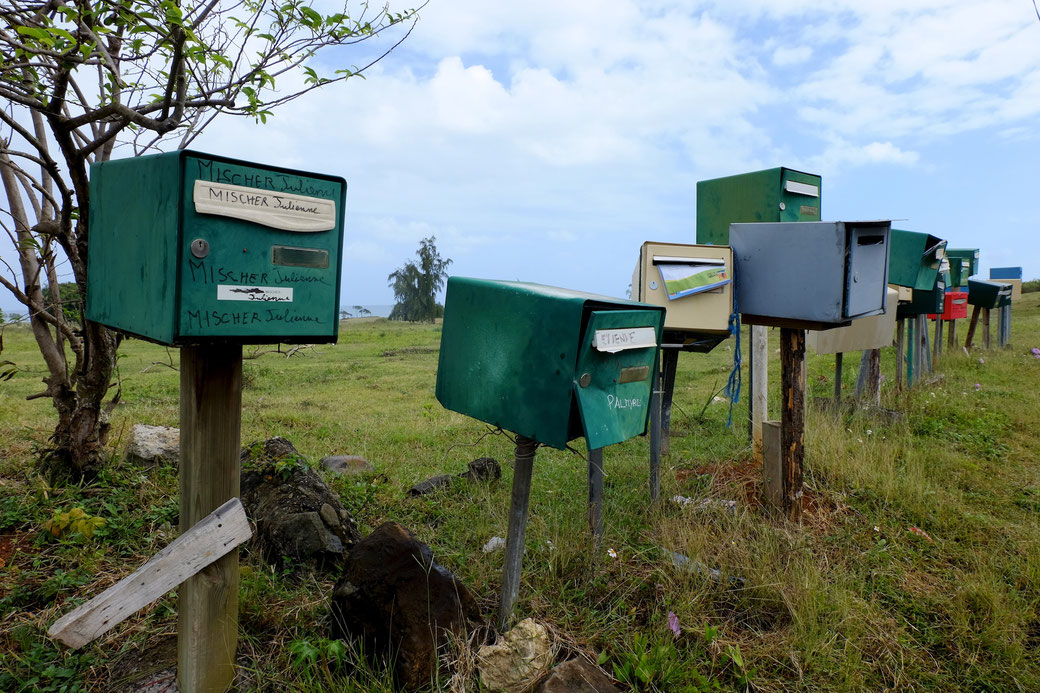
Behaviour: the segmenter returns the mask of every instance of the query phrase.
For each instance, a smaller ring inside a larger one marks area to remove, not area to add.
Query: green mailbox
[[[932,287],[923,289],[913,288],[911,301],[898,303],[896,315],[898,319],[920,315],[940,315],[944,313],[946,296],[946,272],[939,272],[932,281]]]
[[[968,304],[985,309],[995,309],[1010,305],[1012,296],[1013,285],[992,281],[968,279]]]
[[[945,252],[947,241],[928,234],[896,229],[890,231],[889,252],[889,273],[888,282],[892,284],[926,292],[933,291],[936,286],[936,281]]]
[[[696,243],[702,244],[729,245],[730,223],[820,221],[822,177],[781,167],[697,182]]]
[[[346,184],[343,178],[245,162],[213,155],[184,150],[156,155],[109,161],[91,166],[90,236],[86,318],[158,343],[179,346],[221,341],[248,343],[290,342],[305,343],[335,342],[338,332],[339,286]]]
[[[979,249],[948,249],[946,253],[950,266],[951,282],[950,286],[956,288],[968,286],[968,277],[976,275],[979,269]]]
[[[435,395],[444,407],[561,450],[569,440],[585,435],[589,449],[599,449],[646,432],[652,381],[665,313],[662,307],[530,283],[454,277],[448,279]]]

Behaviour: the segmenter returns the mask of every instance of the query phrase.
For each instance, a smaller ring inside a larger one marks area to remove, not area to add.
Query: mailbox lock
[[[585,388],[591,383],[591,374],[586,372],[581,375],[579,379],[578,383],[580,387]]]
[[[779,204],[779,208],[782,212],[783,211],[786,209],[786,205],[785,202],[780,202]]]
[[[197,237],[190,245],[190,250],[192,255],[198,259],[202,259],[208,256],[210,249],[209,243],[205,240]]]
[[[658,282],[655,280],[651,280],[649,283],[649,288],[652,290],[656,290],[658,287]]]

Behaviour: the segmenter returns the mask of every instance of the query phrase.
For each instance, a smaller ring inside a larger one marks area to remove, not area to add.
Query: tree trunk
[[[52,398],[59,419],[52,435],[52,444],[42,459],[43,466],[52,478],[90,479],[96,476],[103,465],[103,448],[107,441],[109,429],[108,414],[115,400],[107,408],[103,401],[109,389],[116,360],[116,352],[120,340],[116,333],[94,322],[85,321],[83,337],[85,355],[82,371],[77,374],[75,391],[63,384],[52,390]]]

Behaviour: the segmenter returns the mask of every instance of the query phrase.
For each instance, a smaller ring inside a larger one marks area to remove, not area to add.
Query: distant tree
[[[435,245],[435,237],[432,236],[421,240],[419,249],[417,250],[418,262],[409,261],[388,276],[388,284],[394,291],[396,303],[390,314],[390,319],[416,322],[421,321],[433,322],[438,315],[437,292],[442,288],[447,277],[447,267],[452,263],[451,259],[441,259]],[[444,315],[442,307],[440,315]]]
[[[53,293],[50,285],[43,288],[43,296],[45,304],[53,315],[60,311],[68,323],[75,325],[79,325],[82,319],[83,303],[79,285],[73,282],[63,282],[56,285],[58,290]]]
[[[341,309],[340,312],[340,319],[343,320],[353,317],[353,314],[349,311],[345,309]]]
[[[368,309],[360,305],[355,305],[351,307],[357,312],[359,317],[363,317],[366,316],[371,315],[371,311]]]

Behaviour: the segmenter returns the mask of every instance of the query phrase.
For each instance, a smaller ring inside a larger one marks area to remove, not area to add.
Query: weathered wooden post
[[[766,326],[753,324],[749,328],[752,354],[751,371],[751,392],[750,396],[751,416],[751,436],[753,453],[757,459],[761,459],[763,447],[763,423],[769,419],[768,410],[768,364],[769,360],[768,343],[768,332]]]
[[[980,307],[977,305],[973,307],[972,314],[965,342],[965,349],[970,351],[973,346],[973,340],[981,311]]]
[[[833,397],[834,401],[833,407],[837,410],[841,408],[842,379],[843,353],[839,351],[835,355],[834,388],[834,393]]]
[[[209,346],[186,347],[181,350],[180,375],[181,390],[180,417],[179,519],[181,532],[186,532],[200,520],[230,499],[239,496],[242,344],[218,344]],[[178,592],[178,686],[182,691],[223,691],[230,687],[234,679],[234,665],[238,631],[238,551],[232,551],[182,584]]]
[[[781,392],[782,402],[780,431],[783,487],[783,515],[792,522],[801,523],[802,509],[805,412],[804,408],[805,374],[805,329],[781,328]]]
[[[603,485],[604,477],[602,449],[588,450],[588,485],[589,507],[589,524],[595,550],[598,554],[602,544],[603,530]]]
[[[983,348],[987,350],[991,349],[991,310],[988,308],[983,308]]]
[[[917,374],[917,354],[915,332],[916,318],[911,318],[907,323],[907,342],[906,365],[906,372],[907,388],[913,388],[915,381],[915,377],[919,377]]]
[[[534,456],[539,443],[529,438],[517,436],[514,457],[514,472],[507,535],[500,601],[498,616],[498,624],[500,632],[508,630],[511,623],[512,615],[519,592],[521,568],[529,510],[529,505]]]
[[[898,389],[902,390],[903,380],[903,372],[905,359],[904,350],[905,319],[897,319],[896,338],[896,385]]]
[[[649,432],[650,440],[650,471],[649,481],[651,502],[656,502],[660,495],[660,461],[663,436],[668,435],[663,429],[661,421],[661,403],[662,399],[660,369],[654,368],[650,404]]]

